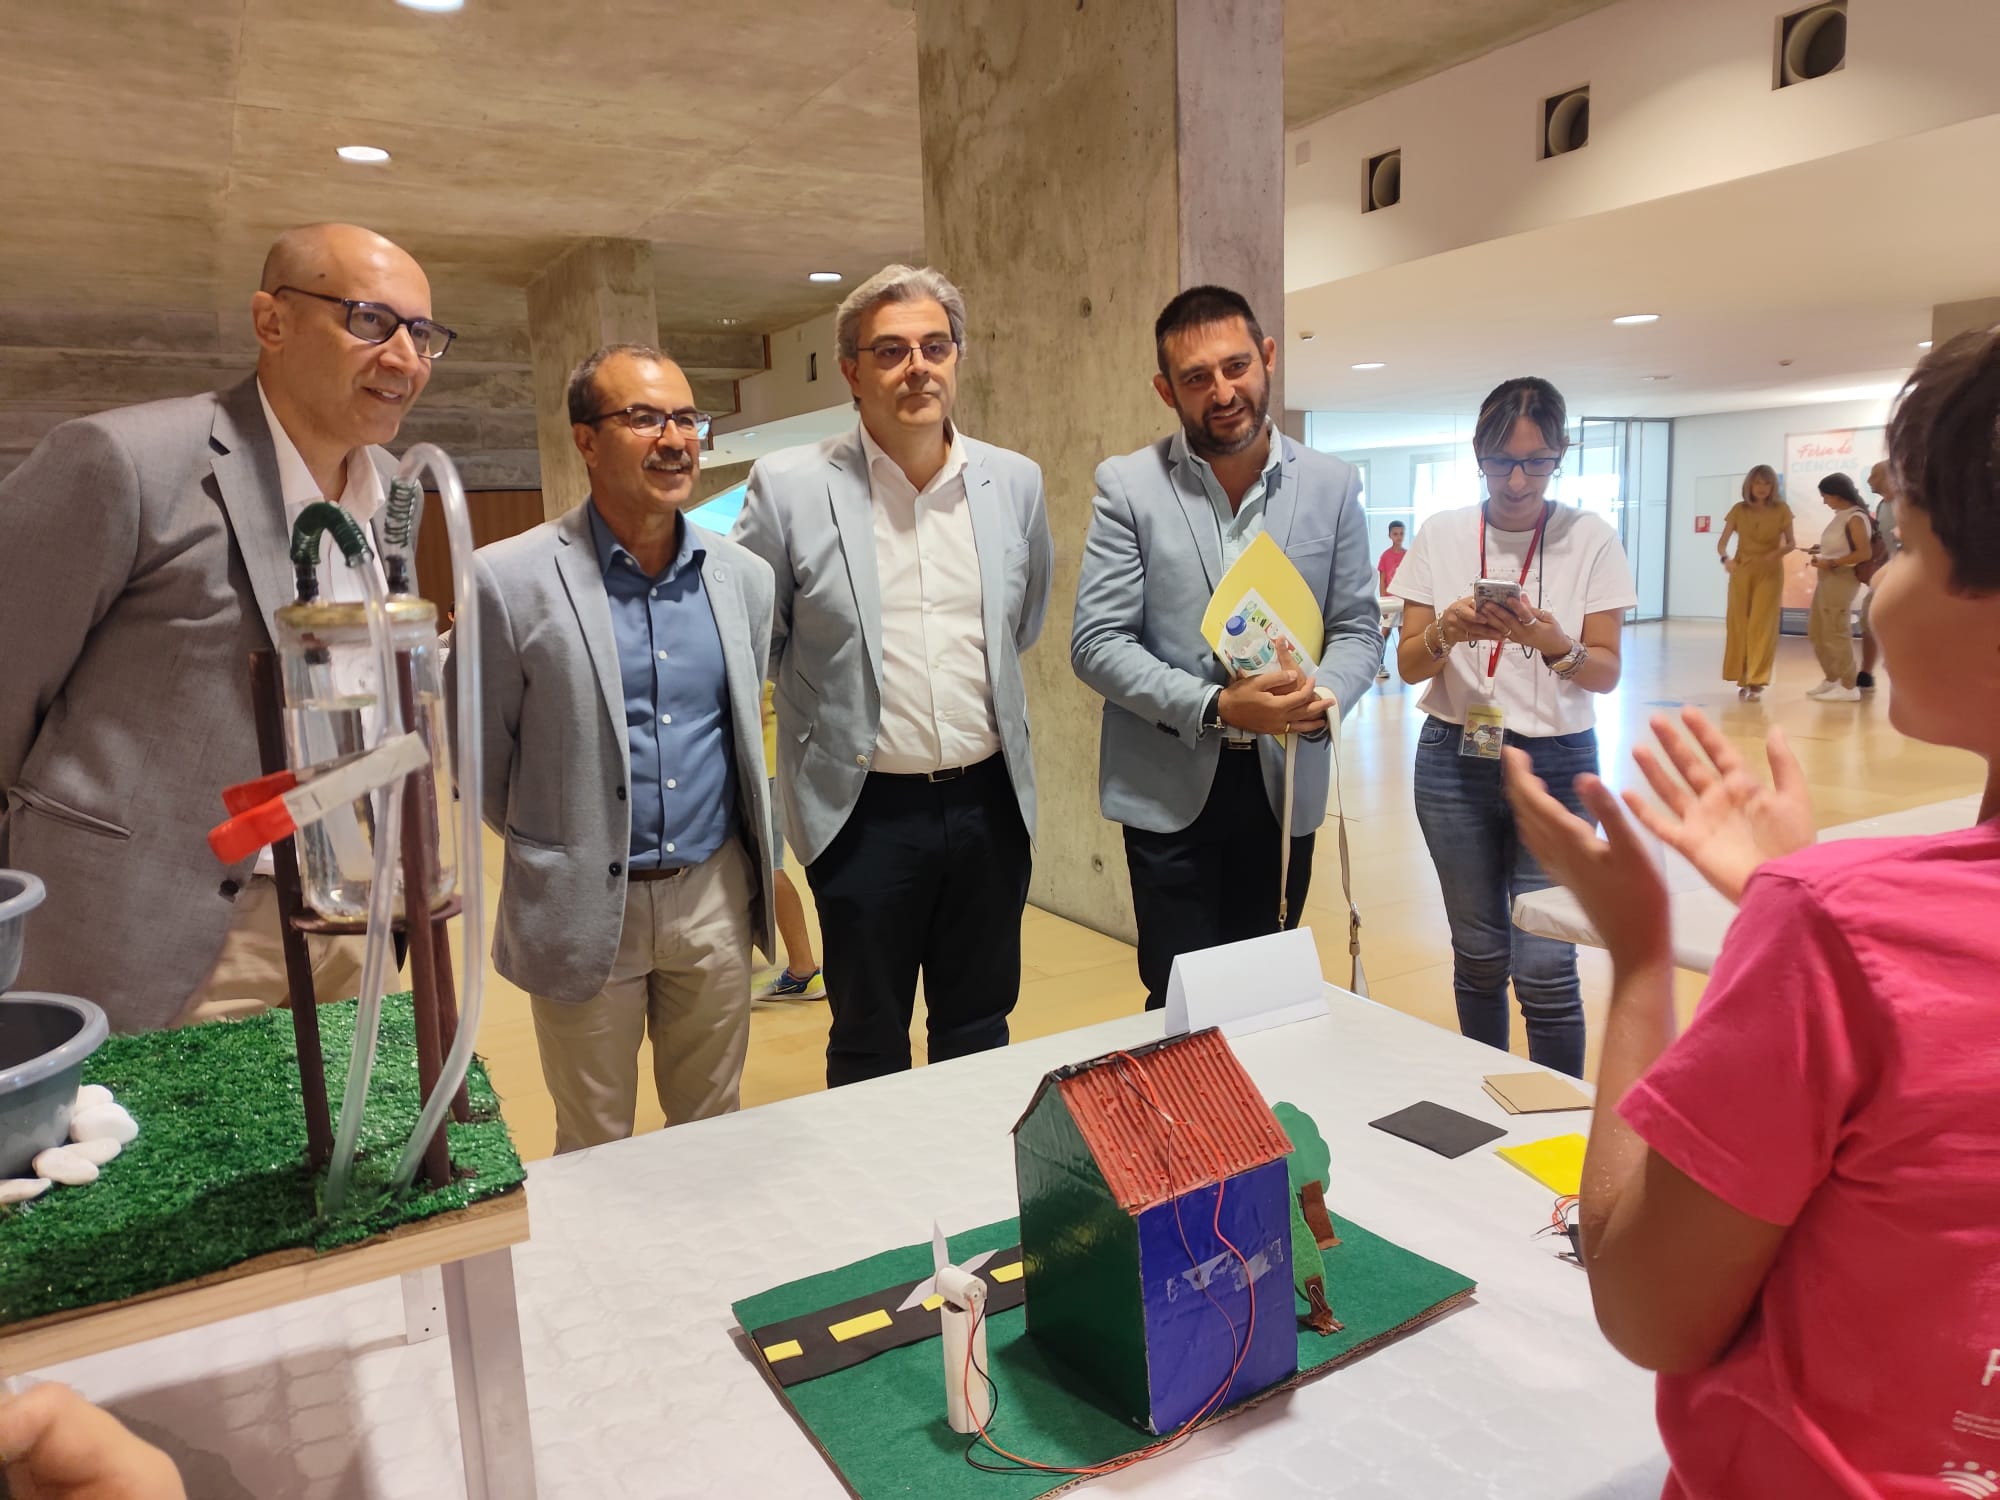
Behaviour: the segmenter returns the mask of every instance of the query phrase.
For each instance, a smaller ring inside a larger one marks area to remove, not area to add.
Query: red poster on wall
[[[1709,533],[1711,529],[1711,517],[1707,515],[1697,515],[1695,519],[1694,529],[1696,533],[1701,534]]]

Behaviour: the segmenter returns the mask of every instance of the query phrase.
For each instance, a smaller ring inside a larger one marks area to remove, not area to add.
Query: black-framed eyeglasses
[[[712,420],[710,414],[689,407],[668,413],[649,406],[634,405],[583,419],[586,425],[594,425],[614,418],[631,431],[642,436],[657,437],[663,433],[670,422],[685,436],[706,440],[710,435]]]
[[[1496,455],[1480,458],[1477,463],[1481,473],[1488,478],[1504,480],[1510,479],[1516,466],[1528,477],[1547,477],[1557,472],[1562,459],[1541,457],[1517,459]]]
[[[389,341],[400,328],[407,328],[416,351],[422,358],[434,360],[444,355],[456,337],[455,331],[426,318],[406,318],[387,305],[378,302],[343,298],[285,285],[276,288],[274,294],[289,292],[340,305],[345,309],[347,332],[367,344],[378,345]]]
[[[959,347],[958,341],[951,339],[927,339],[915,344],[894,340],[881,340],[867,347],[867,352],[880,368],[887,370],[899,369],[909,360],[913,352],[920,352],[926,363],[935,366],[941,366],[955,356]]]

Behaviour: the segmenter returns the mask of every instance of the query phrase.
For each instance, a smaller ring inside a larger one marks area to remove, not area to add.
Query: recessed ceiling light
[[[1354,364],[1350,367],[1356,371],[1371,371],[1385,368],[1385,362],[1363,362]]]
[[[722,326],[737,326],[738,320],[734,318],[729,318],[725,317],[718,320]]]
[[[1652,313],[1643,313],[1617,316],[1612,321],[1618,325],[1629,325],[1648,324],[1658,321],[1660,315]]]
[[[1917,347],[1924,350],[1930,350],[1933,346],[1933,340],[1925,340],[1919,342]]]
[[[816,271],[809,274],[808,280],[817,283],[836,283],[842,280],[842,273],[827,271]]]
[[[1298,338],[1302,341],[1312,341],[1316,336],[1315,332],[1307,331],[1303,331],[1298,334]]]
[[[740,438],[747,439],[757,437],[756,431],[752,430],[739,434]]]
[[[424,12],[437,13],[455,12],[463,8],[464,0],[396,0],[399,4],[407,8]]]
[[[1652,382],[1661,382],[1669,380],[1672,378],[1671,374],[1648,374],[1640,377],[1643,381]]]
[[[344,160],[357,163],[382,163],[390,160],[390,153],[383,148],[361,145],[349,145],[337,148],[337,155]]]

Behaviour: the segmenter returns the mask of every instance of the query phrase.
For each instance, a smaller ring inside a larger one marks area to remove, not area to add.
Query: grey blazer
[[[882,673],[881,603],[869,475],[858,428],[853,432],[764,457],[752,469],[745,504],[732,535],[773,567],[776,601],[771,637],[779,764],[775,769],[787,833],[803,865],[823,854],[853,811],[870,766],[880,725]],[[980,569],[988,679],[1005,760],[1029,837],[1035,833],[1035,785],[1025,692],[1019,657],[1040,635],[1051,583],[1053,556],[1040,468],[1027,457],[959,435],[969,456],[964,476]]]
[[[1101,464],[1078,585],[1070,656],[1078,678],[1105,698],[1100,739],[1100,805],[1106,819],[1161,834],[1183,830],[1199,816],[1212,786],[1222,736],[1200,729],[1207,692],[1228,676],[1200,631],[1201,617],[1222,576],[1220,539],[1211,502],[1197,480],[1173,466],[1170,438]],[[1280,480],[1266,503],[1266,531],[1299,569],[1321,606],[1326,637],[1315,681],[1335,693],[1343,718],[1371,686],[1382,658],[1380,616],[1356,472],[1349,464],[1281,438]],[[1330,739],[1301,737],[1295,775],[1292,835],[1312,833],[1327,815]],[[1258,744],[1265,787],[1275,815],[1282,809],[1283,752],[1274,737],[1262,737]]]
[[[295,596],[276,455],[253,379],[222,392],[107,411],[62,424],[0,486],[0,863],[33,871],[48,883],[48,903],[29,921],[21,987],[77,994],[103,1005],[115,1030],[136,1031],[172,1024],[214,965],[230,924],[233,899],[255,861],[224,868],[209,850],[205,835],[225,818],[221,789],[260,774],[246,660],[271,644],[271,614]],[[379,448],[370,454],[386,476],[394,461]]]
[[[555,520],[483,548],[476,554],[483,695],[484,786],[479,789],[482,819],[504,838],[504,868],[492,954],[498,972],[533,995],[568,1002],[586,1002],[601,991],[615,960],[623,924],[630,843],[629,752],[620,671],[607,592],[584,505]],[[759,878],[757,904],[746,916],[756,946],[773,955],[771,825],[762,746],[761,710],[772,601],[771,574],[760,558],[696,525],[693,535],[707,550],[702,583],[720,634],[730,701],[740,832]],[[454,734],[460,652],[447,665]]]

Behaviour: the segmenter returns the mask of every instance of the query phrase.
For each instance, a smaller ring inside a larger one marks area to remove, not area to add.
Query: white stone
[[[76,1111],[116,1103],[111,1089],[101,1085],[90,1084],[80,1087],[73,1106]]]
[[[42,1178],[0,1179],[0,1205],[23,1203],[38,1197],[51,1186],[50,1180]]]
[[[107,1137],[98,1137],[76,1142],[67,1148],[83,1156],[95,1164],[101,1166],[116,1158],[122,1152],[122,1145],[117,1140]]]
[[[85,1185],[93,1182],[99,1177],[99,1169],[95,1162],[72,1146],[60,1146],[44,1150],[33,1159],[33,1169],[37,1175],[65,1185]]]
[[[104,1138],[112,1139],[122,1145],[136,1138],[139,1128],[130,1114],[115,1102],[76,1110],[71,1116],[70,1131],[72,1140],[79,1142]]]

